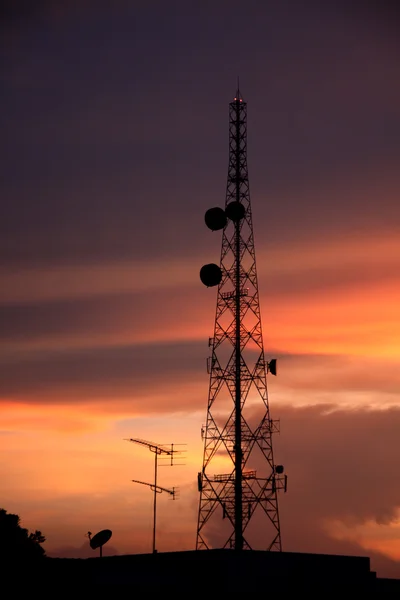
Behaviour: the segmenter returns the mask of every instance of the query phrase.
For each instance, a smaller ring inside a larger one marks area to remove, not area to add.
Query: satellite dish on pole
[[[207,226],[213,231],[222,229],[226,226],[227,222],[227,218],[223,209],[218,207],[208,209],[205,215],[205,222]]]
[[[200,271],[200,278],[203,284],[207,287],[211,287],[219,285],[222,279],[222,272],[219,266],[213,263],[209,264],[203,266]]]
[[[237,201],[231,201],[227,206],[225,210],[225,213],[228,218],[235,222],[237,222],[244,218],[245,214],[245,208],[243,204],[241,202]]]
[[[90,545],[93,550],[99,548],[100,548],[100,557],[102,557],[102,546],[107,542],[108,542],[112,535],[112,531],[108,529],[104,529],[99,532],[92,537],[91,536],[91,532],[88,532],[88,536],[90,541]]]

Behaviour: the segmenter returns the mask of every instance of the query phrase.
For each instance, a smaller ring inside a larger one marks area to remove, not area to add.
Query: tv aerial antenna
[[[131,480],[132,482],[147,486],[154,492],[153,513],[153,525],[152,548],[152,552],[156,554],[156,522],[157,500],[157,495],[163,492],[168,493],[174,500],[177,495],[178,490],[174,487],[170,489],[157,485],[158,466],[177,466],[186,464],[182,462],[175,462],[175,457],[183,460],[185,449],[181,448],[187,444],[182,444],[158,445],[152,442],[137,438],[130,438],[125,440],[148,448],[155,455],[154,466],[154,482],[150,483],[137,480]]]

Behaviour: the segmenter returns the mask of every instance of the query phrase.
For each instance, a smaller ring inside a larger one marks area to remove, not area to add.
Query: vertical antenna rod
[[[235,371],[236,375],[235,380],[235,549],[239,550],[243,549],[242,499],[242,455],[241,422],[241,327],[240,300],[240,218],[234,222],[235,228]],[[236,155],[235,160],[235,192],[236,202],[240,204],[240,104],[239,79],[235,103],[235,130],[235,151]]]

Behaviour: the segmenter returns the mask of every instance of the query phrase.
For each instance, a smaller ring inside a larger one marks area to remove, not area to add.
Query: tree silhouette
[[[20,525],[20,518],[18,515],[9,513],[4,509],[0,509],[0,559],[10,561],[35,560],[45,557],[45,551],[41,545],[46,539],[39,530],[31,533]]]

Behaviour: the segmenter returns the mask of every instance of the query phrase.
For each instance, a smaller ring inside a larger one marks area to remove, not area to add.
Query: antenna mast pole
[[[241,416],[241,306],[241,299],[240,295],[241,283],[240,244],[241,240],[240,235],[240,219],[237,219],[234,224],[235,272],[235,549],[239,550],[243,550],[243,531],[242,512],[243,508],[242,487],[242,439]],[[234,125],[235,129],[236,146],[235,150],[235,170],[234,174],[235,192],[235,198],[236,202],[240,203],[240,141],[240,111],[239,90],[238,88],[236,99],[236,116]]]
[[[153,524],[152,547],[152,552],[156,554],[156,522],[157,500],[157,495],[163,491],[167,492],[175,498],[176,493],[175,488],[171,490],[157,485],[158,465],[158,459],[160,455],[164,455],[164,457],[170,457],[169,465],[173,466],[174,456],[177,454],[181,456],[183,451],[175,449],[173,443],[169,449],[161,445],[157,445],[141,439],[128,439],[128,441],[147,447],[155,455],[154,472],[154,484],[151,484],[136,480],[131,480],[134,482],[149,486],[154,493],[153,512]]]
[[[155,461],[154,484],[154,493],[153,516],[153,528],[152,549],[153,553],[157,552],[156,551],[156,515],[157,493],[157,473],[158,457],[159,453],[156,450],[154,453],[155,457]]]
[[[222,541],[222,547],[238,550],[251,549],[250,536],[259,537],[263,530],[263,547],[269,550],[282,550],[277,495],[279,489],[287,490],[287,479],[282,465],[275,465],[272,447],[272,432],[279,432],[279,422],[270,418],[266,379],[267,372],[276,375],[276,358],[266,363],[264,355],[247,163],[247,107],[238,88],[235,99],[229,104],[229,160],[225,210],[218,208],[209,209],[205,216],[206,225],[212,230],[223,230],[220,265],[212,264],[203,266],[199,277],[207,287],[218,286],[214,336],[208,342],[213,351],[207,362],[210,376],[206,428],[201,430],[204,441],[203,467],[198,476],[198,487],[200,494],[196,549],[209,549]],[[251,532],[250,522],[255,511],[264,517],[265,529],[260,530],[262,519],[257,519],[257,525]],[[213,475],[222,462],[229,472],[221,475]],[[218,508],[222,509],[223,524],[217,530]]]

